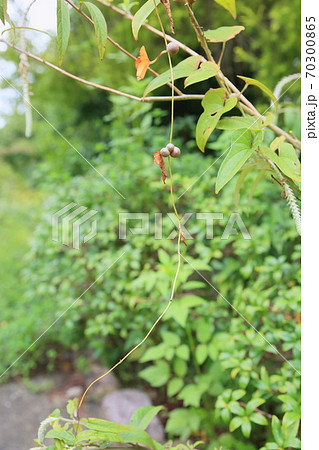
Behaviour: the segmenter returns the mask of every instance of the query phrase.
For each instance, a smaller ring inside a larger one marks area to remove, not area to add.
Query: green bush
[[[259,184],[249,207],[249,213],[245,213],[248,196],[245,192],[240,204],[243,220],[252,238],[248,241],[240,234],[221,239],[226,224],[234,209],[234,183],[230,183],[219,196],[214,195],[213,188],[218,168],[218,162],[178,200],[179,212],[222,212],[225,219],[215,221],[214,239],[205,239],[205,222],[191,217],[185,226],[193,237],[181,251],[185,256],[177,284],[176,296],[167,314],[143,347],[119,369],[120,376],[128,383],[147,383],[158,389],[158,401],[166,403],[170,411],[166,427],[169,437],[205,439],[206,448],[257,449],[264,445],[268,448],[300,448],[297,435],[299,423],[299,376],[295,369],[299,370],[299,243],[288,208],[280,197],[275,183],[264,181]],[[166,144],[167,139],[155,116],[148,111],[148,105],[137,114],[134,106],[121,99],[116,99],[113,116],[108,117],[108,140],[94,144],[95,166],[126,198],[120,198],[95,171],[75,177],[55,187],[55,192],[46,203],[47,212],[38,226],[24,273],[27,290],[21,307],[25,308],[24,325],[19,331],[13,326],[0,331],[4,339],[2,367],[7,365],[55,320],[62,316],[12,369],[11,374],[26,373],[36,365],[51,364],[55,358],[89,349],[105,364],[112,365],[142,339],[167,303],[177,263],[176,242],[166,238],[174,227],[168,215],[163,215],[163,239],[154,239],[154,212],[171,213],[169,187],[162,184],[159,169],[153,163],[153,152]],[[98,211],[98,234],[78,250],[66,247],[51,240],[51,215],[71,201]],[[175,197],[180,196],[215,159],[193,152],[196,143],[190,138],[187,143],[179,141],[184,155],[173,164]],[[151,216],[150,235],[128,235],[127,240],[118,240],[118,216],[118,212],[149,212]],[[214,146],[215,151],[224,148],[230,135],[226,133]],[[135,109],[136,126],[129,127]],[[131,375],[137,371],[139,380]],[[286,360],[277,354],[275,346]],[[114,263],[124,251],[125,255]]]

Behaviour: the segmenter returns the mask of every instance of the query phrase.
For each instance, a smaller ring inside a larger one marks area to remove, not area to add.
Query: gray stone
[[[120,385],[116,377],[112,372],[95,383],[89,391],[88,390],[87,399],[91,401],[99,400],[104,396],[113,392],[114,391],[119,389]],[[85,383],[87,387],[95,380],[102,375],[107,372],[108,368],[101,366],[97,364],[92,364],[90,367],[90,373],[85,376]]]
[[[143,406],[151,406],[152,403],[149,397],[145,392],[135,389],[121,389],[105,396],[102,401],[102,410],[104,419],[123,425],[128,425],[131,417],[134,411]],[[164,442],[165,439],[164,428],[159,418],[155,417],[150,424],[146,431],[149,433],[151,437],[160,442]]]

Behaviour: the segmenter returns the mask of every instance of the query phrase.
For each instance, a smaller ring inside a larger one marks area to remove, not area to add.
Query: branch
[[[21,53],[41,63],[74,80],[86,85],[108,92],[121,96],[143,103],[150,103],[158,101],[171,101],[172,97],[170,96],[138,97],[115,89],[102,85],[88,81],[62,69],[59,67],[31,53],[21,49],[3,39],[0,39],[0,43],[1,42]],[[174,100],[202,100],[205,96],[201,94],[183,94],[174,98]]]
[[[265,122],[265,117],[261,114],[258,111],[254,106],[239,90],[221,71],[219,73],[220,81],[228,87],[234,93],[238,96],[238,100],[242,102],[241,106],[245,112],[253,116],[260,118]],[[301,150],[301,142],[290,135],[275,124],[269,124],[267,127],[272,130],[275,134],[285,136],[286,140],[290,143],[297,149]],[[129,19],[129,20],[133,20],[133,15],[103,0],[96,0],[101,4],[111,9],[117,13]],[[201,55],[192,49],[176,39],[167,34],[166,35],[167,40],[171,42],[175,42],[180,48],[190,55],[195,56],[201,56]],[[163,37],[163,33],[159,30],[147,24],[141,25],[156,35]],[[202,56],[202,62],[203,61],[207,61],[207,59]]]
[[[137,58],[110,37],[108,35],[107,37],[108,41],[119,50],[135,61],[136,61]],[[64,0],[68,3],[80,14],[94,27],[94,23],[92,19],[70,0]],[[149,71],[156,76],[159,76],[159,73],[158,73],[154,70],[152,68],[148,67],[147,71]],[[174,86],[174,90],[178,95],[182,96],[183,92],[178,89],[178,88]],[[165,83],[172,88],[172,84],[168,82],[169,83]]]
[[[133,15],[115,6],[114,5],[103,0],[96,0],[96,1],[105,6],[111,9],[117,13],[129,19],[129,20],[133,20]],[[167,34],[166,33],[166,37],[169,42],[173,42],[177,44],[183,50],[187,53],[193,56],[200,56],[197,52],[192,49],[176,39]],[[150,31],[154,34],[160,37],[164,38],[164,36],[162,32],[154,27],[144,23],[141,25],[146,29]],[[203,61],[205,61],[205,59],[203,56]]]

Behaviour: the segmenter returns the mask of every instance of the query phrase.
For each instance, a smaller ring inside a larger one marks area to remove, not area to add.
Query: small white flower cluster
[[[285,181],[283,184],[284,191],[286,196],[287,202],[291,211],[291,213],[295,223],[297,231],[298,231],[299,235],[301,235],[301,218],[298,203],[297,205],[296,199],[291,188],[290,187]]]

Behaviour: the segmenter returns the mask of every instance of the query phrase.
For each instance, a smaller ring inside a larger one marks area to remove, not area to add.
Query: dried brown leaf
[[[172,33],[175,34],[175,29],[174,22],[172,16],[170,4],[170,0],[161,0],[161,2],[165,8],[167,13],[167,15],[169,19],[170,24]]]
[[[160,152],[161,151],[158,151],[154,152],[154,163],[160,167],[162,174],[162,179],[164,184],[167,177],[167,174],[164,160]]]
[[[183,229],[180,227],[179,229],[181,237],[181,241],[187,246],[187,244],[185,238]]]
[[[137,80],[142,80],[145,76],[146,72],[148,68],[151,63],[149,59],[146,51],[145,46],[142,46],[140,50],[139,56],[137,58],[135,62],[136,71],[137,69],[136,76]]]

